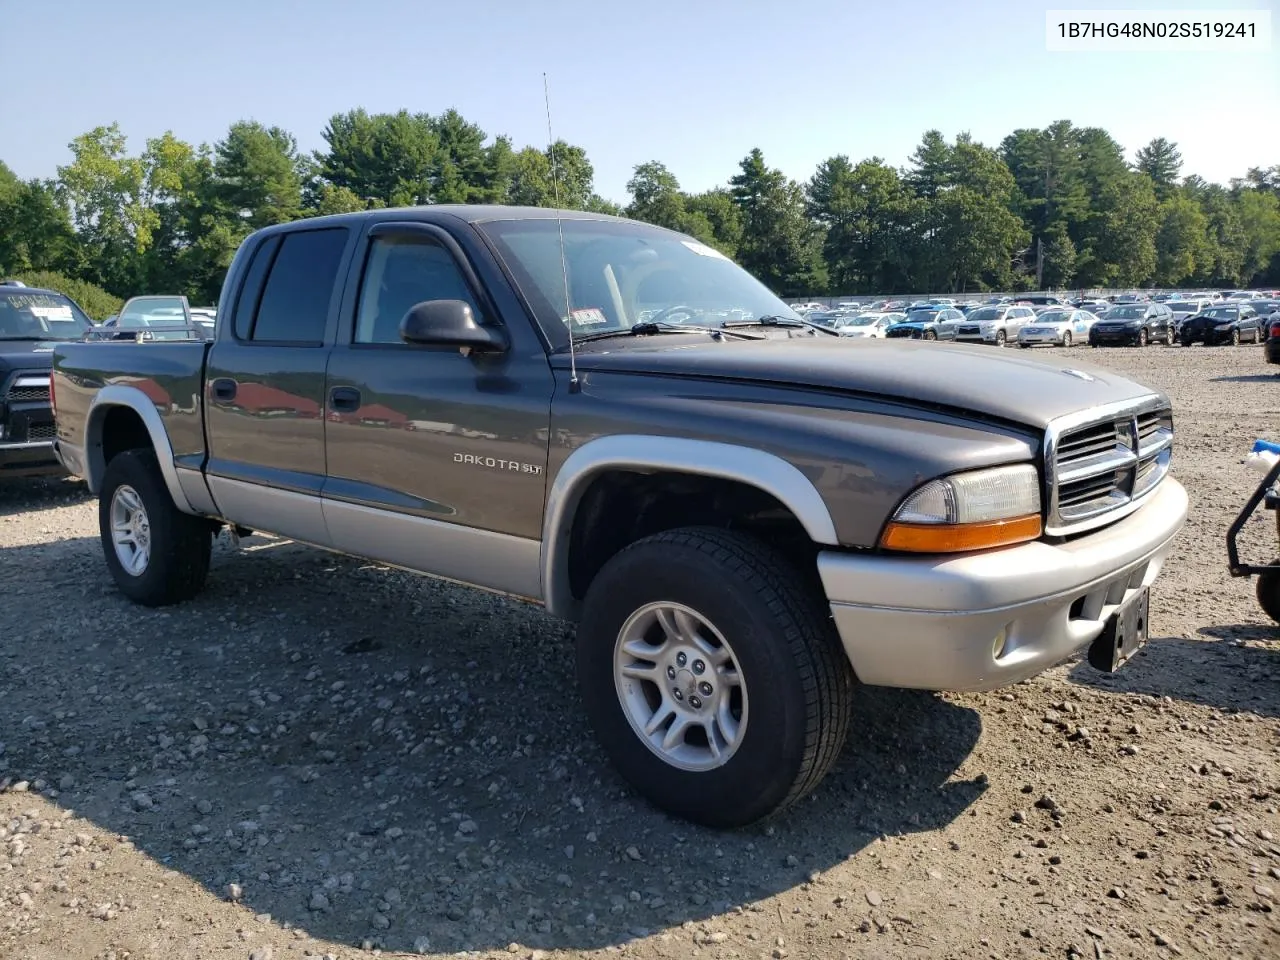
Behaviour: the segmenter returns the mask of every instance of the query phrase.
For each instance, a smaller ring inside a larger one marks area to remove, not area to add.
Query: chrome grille
[[[1172,412],[1164,401],[1155,398],[1122,407],[1096,419],[1051,425],[1046,441],[1046,473],[1049,505],[1046,532],[1052,535],[1064,535],[1102,526],[1128,512],[1168,474],[1173,436]]]

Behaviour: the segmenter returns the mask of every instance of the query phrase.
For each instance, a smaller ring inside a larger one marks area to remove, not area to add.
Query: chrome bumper
[[[1061,544],[1039,541],[1011,547],[952,557],[912,557],[821,552],[818,559],[819,571],[845,651],[860,681],[871,685],[957,691],[989,690],[1023,681],[1086,649],[1101,634],[1107,619],[1124,599],[1156,579],[1187,516],[1188,498],[1184,488],[1170,476],[1141,509],[1103,529]]]

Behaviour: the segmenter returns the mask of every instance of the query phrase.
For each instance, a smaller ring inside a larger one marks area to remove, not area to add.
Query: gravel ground
[[[1072,350],[1070,362],[1104,364],[1170,392],[1179,418],[1175,471],[1192,492],[1193,516],[1152,598],[1152,644],[1115,677],[1072,663],[1004,692],[960,696],[864,689],[844,758],[816,794],[773,825],[723,834],[691,827],[654,811],[624,788],[584,727],[574,684],[568,628],[531,607],[262,537],[217,547],[208,589],[197,601],[161,612],[132,607],[113,589],[97,544],[96,506],[73,480],[0,484],[0,958],[265,958],[459,953],[544,958],[616,953],[639,958],[924,957],[1280,957],[1280,634],[1255,605],[1252,583],[1227,577],[1222,534],[1254,483],[1238,462],[1256,436],[1280,436],[1280,384],[1257,348]],[[1261,520],[1250,529],[1257,551],[1275,551],[1274,535]]]

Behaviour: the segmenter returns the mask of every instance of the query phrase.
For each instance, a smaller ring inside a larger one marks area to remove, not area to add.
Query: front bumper
[[[36,441],[11,443],[0,442],[0,478],[61,475],[66,471],[55,456],[52,441]]]
[[[1021,332],[1018,337],[1018,343],[1037,344],[1045,344],[1060,345],[1062,342],[1062,334],[1053,332],[1043,333],[1031,333]]]
[[[872,685],[954,691],[989,690],[1023,681],[1086,649],[1101,633],[1109,616],[1126,597],[1155,580],[1187,516],[1188,498],[1183,486],[1169,476],[1141,509],[1105,528],[1062,543],[1040,541],[967,555],[914,557],[823,551],[818,558],[819,571],[844,649],[860,681]],[[994,642],[1003,630],[1005,638],[998,656]]]
[[[1270,364],[1280,364],[1280,337],[1272,336],[1265,344],[1265,355],[1266,361]]]
[[[1110,344],[1131,345],[1137,343],[1142,328],[1107,331],[1092,330],[1089,335],[1089,341],[1091,345],[1101,345]]]

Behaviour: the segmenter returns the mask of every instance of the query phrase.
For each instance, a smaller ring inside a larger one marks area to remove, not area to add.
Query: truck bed
[[[205,456],[202,392],[209,341],[149,342],[108,341],[58,344],[53,356],[53,385],[57,414],[59,441],[83,448],[89,411],[97,395],[106,387],[119,386],[137,390],[151,400],[163,421],[177,465],[200,469]]]

